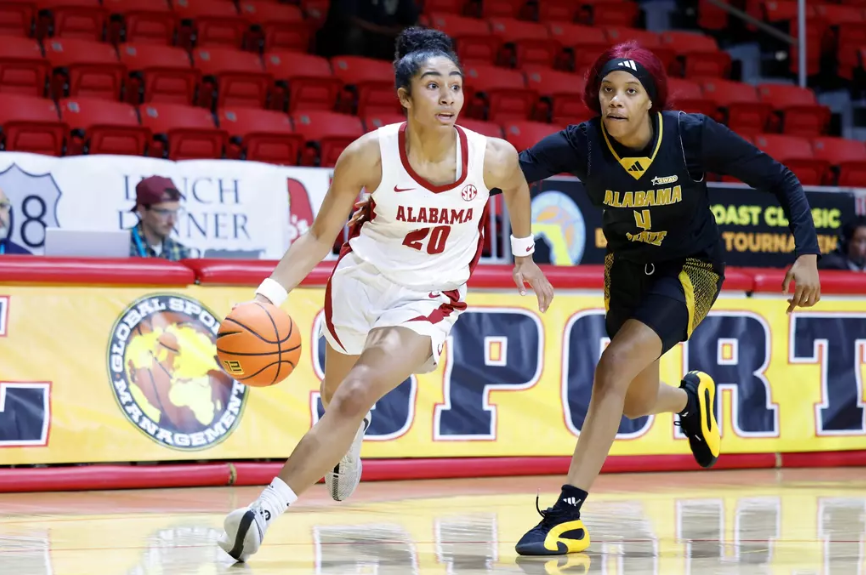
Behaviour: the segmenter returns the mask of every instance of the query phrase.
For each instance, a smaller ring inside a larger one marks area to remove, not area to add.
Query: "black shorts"
[[[645,324],[658,334],[662,342],[662,355],[680,342],[686,341],[707,314],[717,298],[724,280],[724,264],[705,261],[697,258],[688,258],[652,264],[644,264],[621,259],[608,254],[605,260],[605,285],[606,329],[611,340],[628,319],[635,319]]]

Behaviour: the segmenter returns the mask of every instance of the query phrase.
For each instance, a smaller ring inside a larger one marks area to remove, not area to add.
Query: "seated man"
[[[839,244],[836,250],[823,256],[818,263],[819,269],[830,269],[866,272],[866,216],[858,216],[848,221],[843,228]]]
[[[181,196],[171,179],[159,176],[151,176],[141,181],[136,187],[136,203],[131,211],[138,215],[140,221],[131,231],[130,257],[156,257],[176,261],[191,257],[189,249],[170,237],[177,219]]]

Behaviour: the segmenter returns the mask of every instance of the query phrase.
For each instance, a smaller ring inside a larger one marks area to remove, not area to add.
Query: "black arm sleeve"
[[[685,153],[694,157],[706,172],[732,176],[756,189],[771,192],[776,196],[789,222],[789,227],[795,241],[795,256],[806,254],[820,254],[814,222],[806,195],[798,179],[789,169],[723,125],[702,114],[682,114],[680,123]]]
[[[519,157],[520,166],[526,180],[530,185],[534,183],[560,173],[570,173],[583,180],[586,176],[588,157],[584,124],[569,126],[565,129],[544,138],[530,148],[520,152]],[[499,188],[491,190],[491,196],[502,192]]]

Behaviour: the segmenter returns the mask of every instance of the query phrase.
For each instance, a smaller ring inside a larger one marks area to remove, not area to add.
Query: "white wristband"
[[[523,238],[517,238],[511,234],[510,238],[512,255],[516,257],[524,257],[533,254],[535,250],[535,240],[533,235]]]
[[[256,290],[255,294],[259,294],[265,297],[278,307],[287,299],[288,293],[286,289],[276,281],[271,278],[266,278]]]

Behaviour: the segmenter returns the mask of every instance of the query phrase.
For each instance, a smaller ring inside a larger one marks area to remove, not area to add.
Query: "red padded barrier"
[[[68,258],[60,257],[26,256],[11,255],[0,258],[0,283],[86,285],[186,286],[195,282],[195,275],[191,269],[179,262],[171,262],[159,259]]]
[[[866,275],[861,273],[838,270],[820,270],[819,275],[822,294],[845,295],[866,295]],[[787,270],[767,269],[753,269],[752,273],[754,280],[754,291],[760,293],[782,293],[782,284]],[[789,291],[794,294],[795,285],[792,281]]]
[[[276,261],[254,260],[243,261],[235,260],[218,260],[196,259],[183,262],[194,270],[198,283],[205,284],[246,286],[257,286],[262,280],[270,275],[276,265]],[[603,267],[599,265],[563,266],[541,265],[542,270],[556,289],[603,289]],[[481,265],[475,270],[469,283],[471,289],[510,289],[515,287],[512,277],[512,267],[508,265]],[[752,275],[729,269],[726,273],[725,290],[744,291],[751,291],[753,287]],[[333,268],[334,262],[323,262],[316,267],[301,285],[306,286],[324,286]]]
[[[225,486],[230,485],[247,486],[268,484],[283,466],[283,462],[255,463],[239,462],[234,463],[171,464],[138,466],[104,465],[64,467],[0,469],[0,492],[28,492]],[[364,461],[363,481],[384,481],[521,476],[563,475],[568,471],[570,456],[550,457],[507,457],[419,459],[368,459]],[[866,451],[843,451],[839,452],[735,454],[724,454],[712,470],[794,468],[821,468],[845,466],[866,466]],[[601,473],[634,473],[690,471],[699,470],[691,454],[652,456],[609,456],[605,462]]]
[[[178,464],[137,466],[107,465],[37,468],[18,468],[0,469],[0,493],[118,489],[133,489],[222,486],[229,484],[231,480],[230,466],[225,463],[204,463],[202,464]]]

